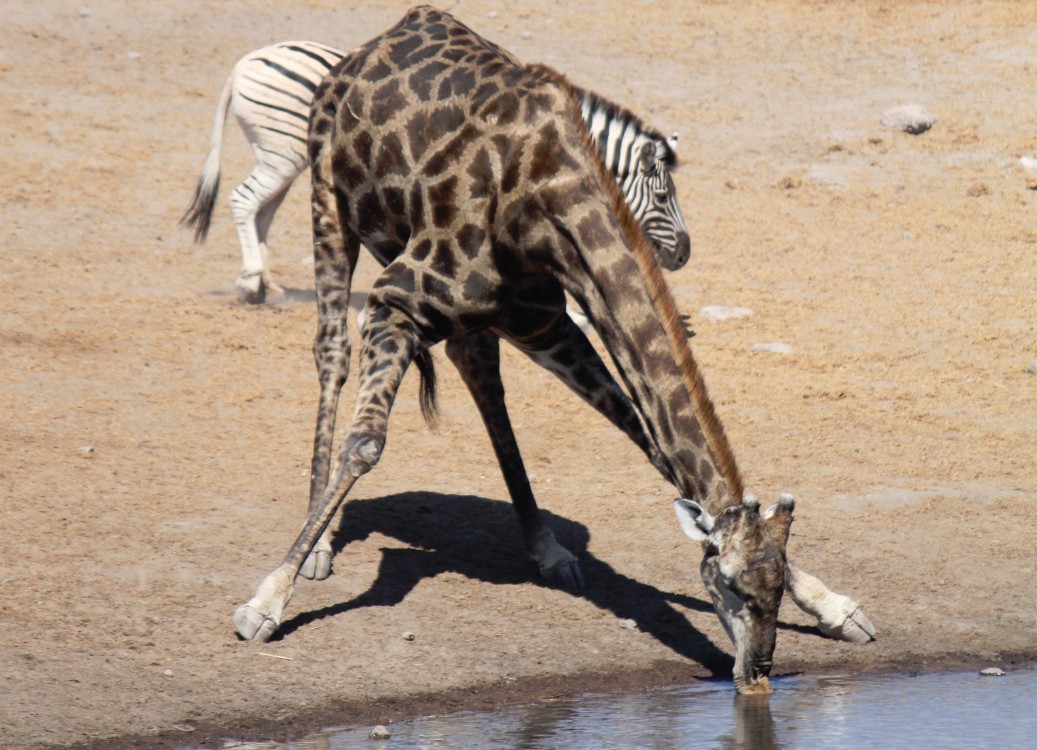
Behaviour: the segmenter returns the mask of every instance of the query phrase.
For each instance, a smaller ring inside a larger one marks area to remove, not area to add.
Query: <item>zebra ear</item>
[[[640,163],[642,171],[646,173],[650,172],[655,168],[656,160],[656,149],[654,143],[650,141],[646,141],[642,146],[640,152]]]
[[[676,152],[677,148],[678,140],[678,133],[674,132],[667,140],[667,143],[672,151]]]

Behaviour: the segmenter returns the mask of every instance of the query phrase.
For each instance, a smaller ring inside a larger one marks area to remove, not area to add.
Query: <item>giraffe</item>
[[[316,92],[309,129],[318,328],[313,348],[320,386],[307,519],[283,560],[233,614],[241,638],[267,641],[279,627],[301,570],[321,579],[331,571],[327,527],[356,481],[376,465],[384,448],[390,411],[406,368],[440,340],[476,402],[502,470],[527,549],[546,578],[577,589],[583,582],[577,558],[560,544],[541,518],[508,417],[499,373],[499,340],[504,339],[555,374],[632,439],[681,495],[674,505],[683,531],[704,546],[700,572],[735,651],[734,684],[738,693],[766,693],[776,640],[777,614],[785,589],[833,635],[863,642],[875,631],[854,601],[831,590],[787,561],[786,547],[795,503],[787,494],[766,510],[744,489],[734,456],[706,390],[657,260],[580,122],[577,97],[564,77],[543,65],[525,65],[448,14],[419,5],[389,30],[354,51],[330,72]],[[351,280],[361,243],[386,266],[368,293],[360,335],[359,384],[355,409],[331,471],[332,440],[340,390],[348,375],[351,346],[346,322]],[[565,294],[575,299],[597,330],[626,389],[615,381],[586,337],[565,313]]]

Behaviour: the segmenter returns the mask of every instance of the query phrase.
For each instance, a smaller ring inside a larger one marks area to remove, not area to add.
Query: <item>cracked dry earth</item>
[[[561,540],[579,553],[589,586],[582,597],[543,587],[523,554],[503,484],[475,410],[451,368],[441,366],[442,418],[437,432],[423,426],[410,374],[397,403],[382,464],[358,484],[337,538],[342,547],[329,581],[300,583],[278,641],[252,645],[235,639],[229,616],[281,557],[302,518],[317,390],[310,350],[314,327],[306,181],[296,186],[273,224],[272,271],[290,290],[286,304],[245,308],[234,301],[239,249],[225,197],[251,167],[247,146],[232,123],[225,136],[224,185],[208,245],[197,247],[176,224],[194,188],[220,87],[237,56],[270,42],[302,37],[349,49],[392,25],[409,6],[399,2],[91,2],[79,4],[4,3],[0,42],[4,294],[0,296],[0,627],[0,746],[173,747],[231,737],[293,736],[317,725],[370,721],[582,690],[629,689],[730,674],[730,650],[696,572],[699,554],[674,524],[670,491],[632,446],[549,376],[509,350],[503,364],[509,404],[538,496]],[[789,551],[803,567],[860,601],[879,630],[879,640],[865,647],[826,641],[794,606],[783,608],[776,673],[891,670],[1020,663],[1037,657],[1037,563],[1037,377],[1026,369],[1037,356],[1035,198],[1017,161],[1036,152],[1037,111],[1026,104],[1037,64],[1037,5],[1012,2],[882,2],[499,3],[461,0],[451,12],[525,60],[544,62],[681,135],[680,199],[693,236],[693,260],[668,278],[694,333],[693,347],[749,485],[766,502],[785,489],[798,497]],[[880,125],[882,112],[900,104],[921,104],[938,119],[930,131],[914,137]],[[698,312],[709,304],[750,308],[753,314],[714,323]],[[365,257],[354,288],[367,289],[379,269]]]

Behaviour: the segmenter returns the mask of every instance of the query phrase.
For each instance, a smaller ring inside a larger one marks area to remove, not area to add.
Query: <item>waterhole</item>
[[[976,673],[928,673],[915,676],[789,677],[774,679],[775,693],[768,698],[735,696],[730,683],[706,683],[632,695],[586,695],[573,699],[539,701],[494,712],[461,712],[387,725],[389,740],[370,739],[371,726],[331,728],[291,743],[228,743],[224,747],[239,750],[425,750],[453,748],[488,750],[660,750],[679,749],[754,750],[949,750],[964,749],[1031,750],[1037,747],[1037,668],[1013,670],[997,678]]]

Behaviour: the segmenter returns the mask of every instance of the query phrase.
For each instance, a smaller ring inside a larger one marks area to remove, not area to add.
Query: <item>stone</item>
[[[752,353],[767,353],[790,354],[795,350],[789,345],[782,342],[772,342],[768,343],[761,343],[753,345],[751,349]]]
[[[635,620],[631,619],[619,619],[619,626],[624,629],[631,630],[637,630],[637,624]]]
[[[402,638],[407,641],[414,641],[416,637],[414,633],[407,631],[402,634]]]
[[[985,676],[1004,676],[1005,672],[999,668],[995,667],[990,667],[980,671],[980,675]]]
[[[369,739],[380,740],[387,740],[391,738],[391,733],[382,725],[378,725],[371,730],[369,734]]]
[[[735,318],[752,316],[754,313],[752,309],[741,307],[732,307],[717,305],[709,305],[704,307],[698,312],[701,316],[712,322],[719,322],[730,319]]]
[[[1037,359],[1035,359],[1030,361],[1030,362],[1026,368],[1026,373],[1033,375],[1037,375]]]
[[[894,128],[913,135],[917,135],[929,130],[936,121],[934,117],[920,105],[914,104],[907,104],[888,109],[881,116],[880,121],[883,126]]]

